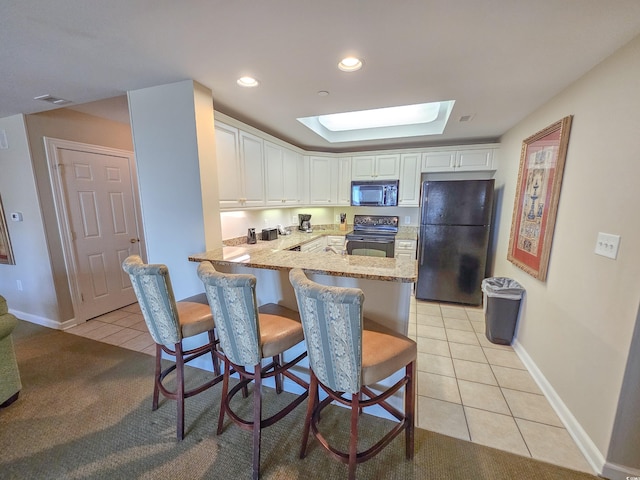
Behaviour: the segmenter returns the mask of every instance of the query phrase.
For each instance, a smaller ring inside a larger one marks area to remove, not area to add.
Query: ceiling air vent
[[[34,100],[39,100],[43,101],[57,105],[64,105],[72,103],[71,101],[64,99],[52,96],[47,94],[48,95],[43,95],[35,97],[34,96]]]
[[[459,122],[467,122],[471,121],[474,115],[464,115],[459,118]]]

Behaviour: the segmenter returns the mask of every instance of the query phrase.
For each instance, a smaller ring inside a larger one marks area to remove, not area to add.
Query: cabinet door
[[[351,204],[351,176],[352,174],[351,157],[343,157],[336,160],[339,166],[339,176],[338,195],[337,204],[347,206]]]
[[[419,206],[420,184],[420,174],[421,154],[416,153],[412,154],[403,154],[401,157],[401,163],[399,187],[399,193],[398,206],[410,206],[415,207]]]
[[[285,205],[296,205],[302,203],[301,186],[303,159],[301,155],[291,150],[285,148],[282,150],[283,156],[283,197]]]
[[[493,153],[493,149],[478,149],[476,150],[464,150],[456,152],[456,170],[486,170],[492,168]]]
[[[327,157],[315,157],[311,156],[309,160],[309,203],[313,205],[335,205],[337,198],[337,175],[333,174],[337,171],[335,159]]]
[[[396,239],[395,244],[395,251],[394,258],[407,258],[414,259],[416,258],[417,246],[416,247],[417,242],[414,240],[408,240],[404,239],[400,240]]]
[[[248,207],[257,206],[263,206],[265,202],[263,159],[263,140],[255,136],[245,132],[240,131],[240,152],[242,176],[244,184],[243,189],[244,206]]]
[[[394,180],[399,179],[400,171],[400,154],[392,154],[390,155],[382,155],[376,156],[375,169],[375,175],[376,179],[387,179]]]
[[[216,151],[218,175],[219,198],[220,208],[238,208],[242,206],[242,173],[240,168],[239,153],[238,129],[218,122],[215,122]]]
[[[426,152],[422,154],[422,172],[440,172],[455,171],[456,151],[446,151],[444,152]]]
[[[282,206],[285,200],[284,191],[284,167],[283,150],[280,146],[264,141],[264,148],[265,182],[265,188],[266,192],[265,196],[266,204],[276,206]]]
[[[352,158],[352,180],[372,180],[375,176],[375,156],[359,156]]]

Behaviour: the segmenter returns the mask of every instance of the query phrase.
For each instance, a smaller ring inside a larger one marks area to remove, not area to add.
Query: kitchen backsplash
[[[389,215],[396,215],[400,217],[400,226],[417,226],[419,222],[419,209],[403,207],[392,208],[380,207],[360,207],[343,206],[334,208],[320,207],[251,210],[221,212],[222,237],[225,242],[232,241],[237,238],[246,238],[247,228],[254,228],[258,234],[264,228],[273,228],[279,225],[290,228],[298,228],[298,213],[311,214],[311,225],[313,229],[328,225],[334,226],[339,223],[340,213],[346,213],[347,223],[352,225],[354,214]]]

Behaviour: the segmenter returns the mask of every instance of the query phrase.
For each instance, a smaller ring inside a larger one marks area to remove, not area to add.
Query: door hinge
[[[84,298],[83,293],[80,293],[81,304],[82,303],[84,303]]]

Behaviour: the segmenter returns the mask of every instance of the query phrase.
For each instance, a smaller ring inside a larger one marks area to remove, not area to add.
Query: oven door
[[[347,255],[375,256],[393,258],[395,253],[394,251],[395,241],[392,239],[368,239],[361,237],[357,239],[347,239]]]

